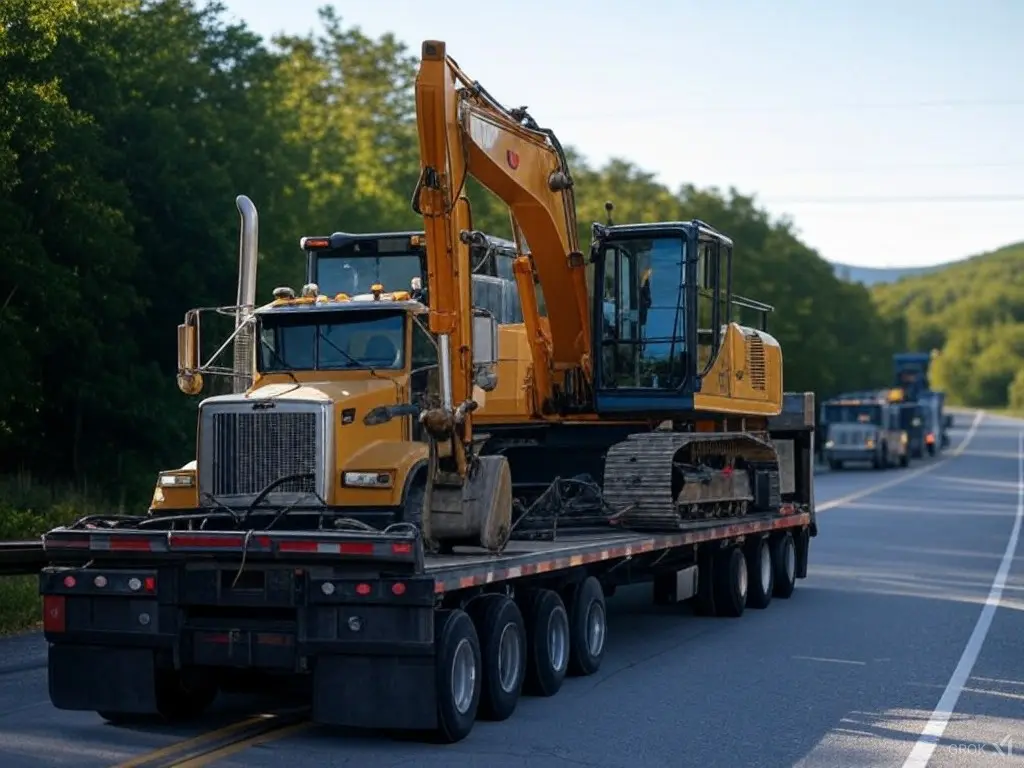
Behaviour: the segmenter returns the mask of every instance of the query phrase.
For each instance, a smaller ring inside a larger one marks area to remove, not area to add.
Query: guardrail
[[[37,574],[46,566],[47,562],[41,540],[30,540],[26,541],[0,541],[0,576],[32,575]]]

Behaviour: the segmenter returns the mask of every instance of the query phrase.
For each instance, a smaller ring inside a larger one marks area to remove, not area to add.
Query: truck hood
[[[381,393],[390,393],[393,401],[396,393],[396,383],[388,379],[376,379],[372,379],[328,382],[309,382],[297,387],[294,383],[286,383],[272,384],[260,387],[245,395],[245,400],[265,400],[278,398],[291,401],[298,400],[317,402],[341,402],[361,399],[368,395],[377,401],[382,400]]]

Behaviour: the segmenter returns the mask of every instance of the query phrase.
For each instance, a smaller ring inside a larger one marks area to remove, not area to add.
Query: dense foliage
[[[884,315],[904,321],[907,347],[913,350],[940,350],[934,364],[933,385],[946,390],[953,402],[971,406],[1024,408],[1024,242],[967,259],[935,273],[903,279],[895,283],[876,287],[873,293]]]
[[[412,95],[416,58],[390,35],[373,40],[325,9],[318,34],[264,41],[243,26],[229,25],[221,9],[184,0],[5,0],[0,15],[0,219],[0,467],[95,487],[139,498],[159,468],[181,465],[194,451],[194,401],[174,387],[174,328],[188,307],[231,303],[235,296],[238,219],[233,197],[244,191],[258,204],[261,221],[260,296],[276,284],[301,282],[302,266],[297,239],[303,234],[419,227],[408,203],[418,170]],[[838,281],[829,265],[797,237],[790,223],[772,220],[747,197],[685,187],[674,192],[623,159],[595,168],[573,154],[583,243],[591,220],[602,219],[605,199],[615,200],[617,221],[701,217],[737,240],[736,291],[777,306],[771,328],[785,348],[785,387],[829,394],[843,388],[867,386],[886,376],[896,336],[894,323],[881,320],[865,287]],[[495,234],[508,234],[504,207],[475,187],[475,223]]]

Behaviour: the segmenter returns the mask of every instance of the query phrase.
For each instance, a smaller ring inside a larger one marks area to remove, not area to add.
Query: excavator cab
[[[597,412],[636,413],[694,411],[696,394],[706,391],[704,380],[714,367],[724,345],[735,306],[757,311],[759,327],[765,330],[768,307],[731,294],[732,240],[705,223],[697,221],[605,226],[594,223],[591,256],[594,272],[593,332],[595,399]]]

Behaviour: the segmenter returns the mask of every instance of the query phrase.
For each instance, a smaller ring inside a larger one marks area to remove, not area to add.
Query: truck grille
[[[208,423],[209,439],[202,442],[210,454],[201,460],[201,470],[207,470],[201,484],[215,497],[254,497],[276,480],[289,475],[312,473],[315,479],[299,479],[288,481],[274,488],[271,498],[280,494],[311,494],[316,490],[320,476],[318,437],[318,412],[279,412],[228,411],[211,413]]]

